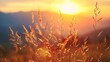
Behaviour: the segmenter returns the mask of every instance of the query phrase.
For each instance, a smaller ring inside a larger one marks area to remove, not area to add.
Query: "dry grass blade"
[[[35,23],[34,14],[34,12],[32,12],[32,23]]]
[[[98,33],[100,34],[97,35],[97,37],[102,36],[100,35],[104,32],[102,31]]]
[[[23,27],[25,31],[25,33],[29,33],[25,26],[23,24]]]
[[[43,34],[41,31],[41,30],[37,23],[36,24],[36,29],[38,30],[38,34],[42,36]]]
[[[12,35],[14,35],[14,32],[10,26],[9,28],[10,30]]]
[[[84,39],[85,43],[87,41],[89,37],[87,35],[86,38]]]
[[[95,30],[96,31],[98,24],[102,19],[103,18],[99,17],[99,15],[101,12],[101,11],[98,6],[98,2],[96,2],[94,10],[94,14],[93,19],[94,22],[93,27]]]
[[[74,35],[69,35],[66,39],[66,41],[65,39],[61,48],[62,50],[66,47],[65,46],[67,43]]]
[[[17,44],[21,44],[20,45],[22,44],[21,36],[18,35],[18,32],[15,33],[16,39]]]
[[[45,29],[45,25],[44,27],[42,17],[41,14],[41,13],[42,12],[38,11],[38,15],[40,27],[43,29]]]

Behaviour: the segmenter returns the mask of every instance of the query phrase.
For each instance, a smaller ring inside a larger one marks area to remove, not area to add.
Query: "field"
[[[100,11],[100,9],[98,7],[97,1],[94,10],[94,15],[93,20],[94,22],[93,26],[95,34],[94,41],[89,39],[90,38],[88,37],[92,35],[88,35],[83,37],[83,38],[78,35],[77,28],[74,28],[74,26],[72,22],[69,27],[70,30],[68,32],[62,32],[67,29],[64,28],[66,27],[62,27],[63,24],[59,21],[63,19],[62,18],[62,16],[60,17],[61,19],[58,21],[56,22],[59,24],[55,25],[51,22],[50,21],[46,23],[42,19],[42,15],[41,15],[39,10],[38,12],[38,20],[36,23],[34,12],[32,12],[32,25],[29,25],[28,28],[24,25],[22,25],[24,32],[21,34],[18,33],[20,32],[15,32],[12,26],[9,27],[10,31],[10,37],[9,42],[10,40],[10,45],[8,47],[1,45],[0,46],[0,62],[110,62],[110,38],[105,35],[103,37],[102,34],[103,33],[102,31],[98,31],[97,27],[98,27],[97,25],[99,21],[103,20],[103,19],[99,17]],[[95,43],[91,43],[91,41],[93,42]],[[64,34],[66,33],[66,35]],[[109,33],[108,35],[110,35]]]

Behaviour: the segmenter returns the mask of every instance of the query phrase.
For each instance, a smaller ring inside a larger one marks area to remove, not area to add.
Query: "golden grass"
[[[13,31],[11,27],[9,27],[11,32],[10,36],[11,44],[13,45],[14,49],[13,51],[13,48],[10,52],[6,52],[9,53],[5,56],[4,56],[0,54],[0,62],[103,62],[107,61],[109,62],[110,60],[106,59],[106,55],[108,57],[110,57],[110,48],[109,43],[108,43],[106,38],[104,38],[104,42],[93,45],[87,43],[88,41],[87,42],[88,37],[84,39],[83,43],[79,42],[78,40],[78,36],[76,31],[71,30],[69,35],[68,35],[64,40],[62,36],[57,37],[56,34],[54,34],[52,29],[48,30],[47,24],[44,26],[42,18],[40,13],[38,12],[39,19],[37,24],[34,19],[34,13],[32,13],[32,20],[33,26],[30,25],[30,31],[23,25],[24,32],[24,36],[20,36],[18,33]],[[97,22],[96,20],[97,14],[101,13],[100,12],[98,9],[97,4],[96,2],[96,7],[94,11],[95,14],[94,21]],[[102,32],[101,32],[97,35],[100,36]],[[62,34],[62,30],[59,29],[61,32]],[[97,10],[98,12],[96,14]],[[102,19],[97,19],[100,20]],[[96,23],[95,24],[96,26]]]

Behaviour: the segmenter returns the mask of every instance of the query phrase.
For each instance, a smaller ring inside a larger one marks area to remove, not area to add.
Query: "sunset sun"
[[[68,1],[65,2],[59,5],[59,10],[60,8],[61,13],[66,14],[74,14],[78,13],[80,9],[79,6],[78,6],[72,2]]]

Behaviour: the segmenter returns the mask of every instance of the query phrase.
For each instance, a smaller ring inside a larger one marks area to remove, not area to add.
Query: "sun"
[[[66,14],[74,14],[78,13],[80,9],[78,5],[74,4],[74,3],[69,1],[69,0],[68,1],[66,0],[67,1],[59,5],[59,11],[60,9],[61,13]]]

